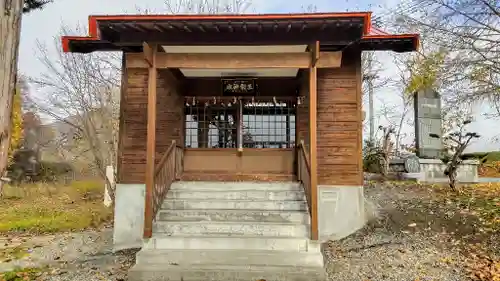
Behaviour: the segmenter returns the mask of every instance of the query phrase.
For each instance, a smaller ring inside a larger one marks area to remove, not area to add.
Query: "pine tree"
[[[25,0],[24,2],[23,13],[27,13],[33,10],[41,9],[47,4],[53,1],[51,0]]]

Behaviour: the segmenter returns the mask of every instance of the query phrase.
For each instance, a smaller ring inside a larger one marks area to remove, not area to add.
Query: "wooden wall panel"
[[[128,68],[125,73],[122,80],[122,90],[120,120],[120,129],[117,180],[118,183],[145,183],[147,131],[147,97],[148,69],[140,69]],[[174,139],[183,145],[183,100],[178,89],[178,85],[173,76],[169,70],[161,70],[158,72],[157,91],[157,115],[156,138],[156,161],[158,162],[163,154]]]
[[[305,98],[300,105],[297,105],[296,122],[296,142],[299,143],[302,139],[307,147],[309,143],[309,98],[308,100],[309,94],[309,84],[308,71],[302,71],[300,79],[299,96],[305,97]]]
[[[361,140],[362,136],[361,79],[360,52],[347,52],[343,55],[341,68],[323,69],[318,69],[318,138],[317,142],[318,156],[318,185],[362,185],[363,179],[361,152],[362,146]]]
[[[248,148],[239,153],[236,149],[196,149],[186,149],[184,156],[184,171],[187,173],[203,173],[226,174],[249,174],[283,174],[288,175],[294,173],[294,167],[295,149],[254,149]]]

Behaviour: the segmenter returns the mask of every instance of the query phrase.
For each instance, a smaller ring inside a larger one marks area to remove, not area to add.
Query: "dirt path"
[[[128,268],[134,263],[135,251],[112,253],[112,232],[111,228],[98,231],[91,231],[43,236],[22,237],[14,236],[0,238],[1,250],[4,254],[0,258],[0,272],[12,270],[16,268],[43,267],[43,272],[37,273],[37,280],[71,281],[114,280],[125,280]]]

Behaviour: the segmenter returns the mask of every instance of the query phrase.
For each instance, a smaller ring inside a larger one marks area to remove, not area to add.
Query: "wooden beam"
[[[157,83],[156,54],[158,48],[154,47],[151,50],[151,66],[149,67],[148,82],[148,93],[147,116],[147,140],[146,163],[146,175],[145,180],[146,186],[145,207],[144,238],[149,238],[152,236],[153,218],[154,215],[153,206],[155,178],[154,177],[155,169],[156,125]]]
[[[148,64],[149,68],[153,66],[153,57],[156,52],[155,51],[157,47],[158,46],[150,46],[147,42],[143,42],[143,51],[144,59]]]
[[[310,128],[309,132],[310,134],[309,138],[310,156],[310,181],[311,211],[310,209],[311,216],[311,240],[318,240],[318,206],[317,202],[318,198],[317,175],[318,175],[317,154],[317,68],[316,63],[320,59],[319,42],[317,41],[310,46],[310,54],[312,63],[309,70],[309,110]]]
[[[316,43],[310,45],[309,47],[309,51],[311,55],[311,67],[316,67],[317,63],[320,58],[319,43],[317,40]]]
[[[313,59],[308,51],[299,53],[204,53],[160,53],[156,54],[156,67],[160,69],[167,68],[186,68],[209,69],[228,69],[263,68],[300,68],[309,69],[312,64]],[[340,67],[342,54],[339,52],[318,52],[319,58],[315,62],[316,66],[322,68],[329,68]],[[151,66],[146,62],[142,54],[132,53],[127,53],[127,68],[147,68]]]
[[[342,55],[342,51],[339,51],[335,52],[318,52],[319,56],[319,57],[316,58],[316,64],[315,64],[317,68],[337,68],[341,67]]]

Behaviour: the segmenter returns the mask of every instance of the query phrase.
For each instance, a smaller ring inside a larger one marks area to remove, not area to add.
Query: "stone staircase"
[[[326,279],[323,267],[323,259],[319,244],[309,240],[309,218],[304,192],[299,183],[293,182],[195,182],[181,181],[173,184],[155,222],[152,237],[137,255],[136,265],[129,271],[129,280],[138,281],[154,280],[197,281],[256,281],[262,279],[268,281],[313,281]]]

